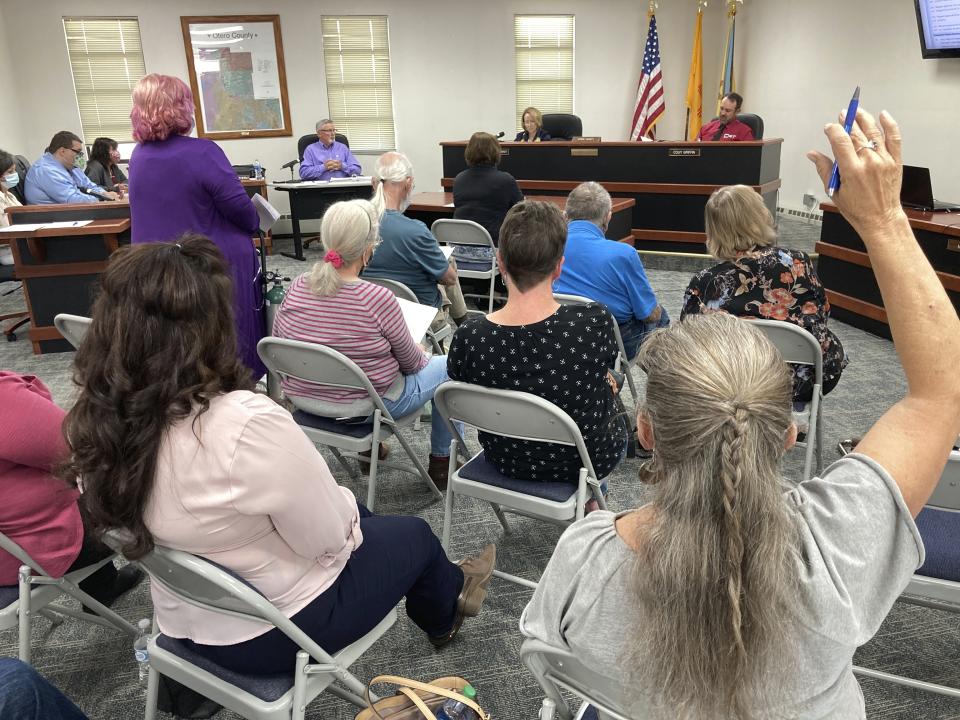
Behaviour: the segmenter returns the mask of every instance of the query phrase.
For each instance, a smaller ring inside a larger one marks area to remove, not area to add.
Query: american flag
[[[659,42],[655,16],[651,14],[647,39],[644,53],[642,70],[639,82],[630,138],[636,140],[643,136],[654,137],[655,131],[654,126],[665,108],[663,94]]]

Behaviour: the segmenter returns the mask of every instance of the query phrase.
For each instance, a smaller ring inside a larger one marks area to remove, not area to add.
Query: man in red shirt
[[[755,139],[753,132],[750,127],[736,119],[737,112],[740,110],[743,100],[742,96],[736,93],[730,93],[722,98],[719,108],[718,117],[702,127],[697,137],[697,141],[751,141]]]

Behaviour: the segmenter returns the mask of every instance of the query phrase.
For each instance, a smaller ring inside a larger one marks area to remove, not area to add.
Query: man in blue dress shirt
[[[631,359],[635,357],[643,340],[655,328],[668,326],[669,319],[666,309],[659,305],[637,253],[631,245],[607,239],[604,234],[612,215],[612,202],[609,194],[598,182],[585,182],[571,192],[566,202],[565,213],[568,220],[568,235],[560,277],[554,282],[553,289],[555,293],[579,295],[604,304],[614,316],[619,326],[626,354]]]
[[[115,192],[108,191],[91,182],[79,166],[79,160],[84,154],[84,146],[80,138],[68,131],[61,131],[54,136],[44,154],[27,172],[24,191],[27,204],[93,203],[98,201],[98,195],[106,199],[115,200],[119,197]]]
[[[300,168],[300,177],[304,180],[328,180],[335,178],[356,176],[361,174],[361,166],[346,145],[336,141],[336,125],[331,119],[323,119],[317,123],[316,128],[319,141],[310,145],[306,149]]]

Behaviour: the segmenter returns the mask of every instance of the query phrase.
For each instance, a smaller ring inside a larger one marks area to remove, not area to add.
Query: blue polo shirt
[[[387,209],[381,219],[380,228],[381,243],[377,247],[369,264],[362,274],[363,277],[377,277],[399,281],[411,289],[420,303],[440,308],[443,300],[436,284],[449,268],[448,261],[441,251],[438,242],[423,222],[409,218],[395,210]]]
[[[580,295],[602,303],[612,312],[619,324],[635,319],[643,320],[651,314],[658,304],[636,250],[627,244],[605,238],[601,229],[590,221],[576,220],[569,223],[561,276],[553,283],[553,292],[558,293]]]

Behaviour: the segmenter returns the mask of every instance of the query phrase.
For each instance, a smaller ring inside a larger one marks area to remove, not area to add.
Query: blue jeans
[[[657,329],[669,326],[670,319],[666,309],[661,306],[661,314],[658,321],[649,323],[633,318],[625,322],[618,323],[627,358],[631,360],[636,357],[642,343],[649,334]]]
[[[370,632],[404,596],[406,613],[428,636],[441,636],[450,631],[455,619],[458,597],[464,585],[463,570],[448,560],[439,540],[424,519],[406,516],[376,516],[358,502],[363,542],[352,554],[333,584],[292,617],[292,621],[327,652],[333,654]],[[239,673],[262,675],[293,671],[297,646],[277,628],[238,644],[220,646],[200,645],[188,640],[183,641],[188,647],[218,664]]]
[[[28,665],[15,658],[0,658],[0,717],[18,720],[88,720],[85,715],[55,687]]]
[[[432,400],[435,391],[439,385],[448,380],[446,356],[433,356],[425,367],[415,374],[405,376],[404,388],[399,398],[395,400],[383,399],[384,405],[394,418],[399,418],[417,410]],[[433,407],[431,414],[431,455],[445,457],[449,456],[452,437],[440,413]],[[459,432],[463,432],[462,426],[458,426]]]

